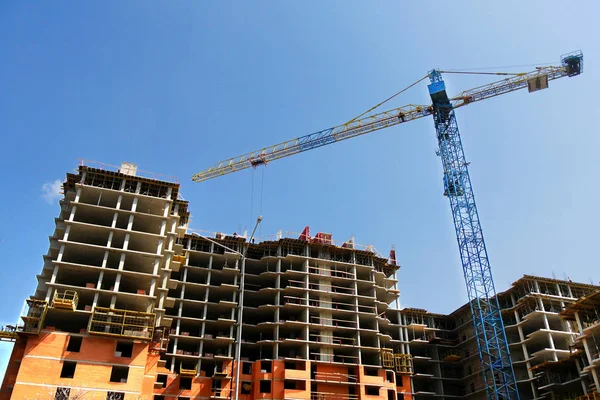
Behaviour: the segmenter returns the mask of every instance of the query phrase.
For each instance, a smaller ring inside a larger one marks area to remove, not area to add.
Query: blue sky
[[[402,269],[399,274],[402,305],[449,313],[467,300],[449,206],[442,194],[442,177],[432,120],[424,119],[278,161],[259,171],[248,170],[203,183],[191,183],[191,175],[226,158],[342,123],[425,75],[430,68],[463,69],[557,62],[562,53],[583,49],[586,72],[578,77],[550,82],[550,89],[530,95],[524,90],[463,108],[457,114],[497,288],[503,290],[524,273],[600,282],[596,250],[600,220],[598,209],[598,95],[598,2],[584,1],[571,8],[558,1],[434,2],[428,9],[419,2],[339,1],[316,2],[234,1],[204,1],[0,2],[0,135],[0,176],[5,192],[0,198],[0,276],[3,288],[0,322],[15,322],[25,297],[32,294],[58,211],[55,185],[84,158],[115,164],[128,160],[146,170],[178,176],[193,215],[192,227],[212,231],[243,231],[261,211],[264,217],[259,236],[267,236],[281,230],[299,232],[308,224],[313,232],[329,232],[340,242],[354,235],[357,243],[372,244],[385,255],[394,243]],[[449,74],[445,81],[451,94],[491,80]],[[425,83],[398,97],[391,106],[429,103]],[[1,345],[0,366],[3,370],[11,346]]]

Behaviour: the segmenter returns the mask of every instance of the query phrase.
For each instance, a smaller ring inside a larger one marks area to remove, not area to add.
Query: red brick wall
[[[140,395],[152,393],[152,388],[154,377],[143,377],[148,373],[146,365],[148,360],[148,345],[144,343],[134,343],[132,357],[128,358],[115,356],[117,339],[92,336],[83,336],[80,352],[70,352],[66,350],[69,338],[69,334],[62,332],[43,331],[39,336],[29,336],[25,344],[21,362],[16,377],[11,399],[21,399],[45,397],[55,391],[55,387],[71,387],[73,392],[94,394],[106,396],[106,391],[125,392],[130,392],[125,398],[137,399]],[[126,383],[109,382],[112,369],[114,365],[130,367]],[[60,375],[64,360],[77,362],[74,378],[61,378]],[[9,363],[13,363],[19,356],[14,350]],[[7,379],[15,374],[7,375]]]

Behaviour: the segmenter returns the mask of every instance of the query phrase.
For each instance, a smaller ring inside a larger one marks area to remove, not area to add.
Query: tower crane
[[[192,181],[200,182],[245,169],[262,165],[278,159],[428,116],[433,117],[438,145],[437,153],[442,160],[444,193],[449,198],[472,316],[473,324],[487,397],[491,399],[519,399],[518,391],[503,323],[494,285],[489,261],[474,197],[473,190],[455,115],[455,109],[483,100],[525,88],[532,92],[547,88],[550,80],[579,75],[583,70],[583,54],[578,51],[561,57],[560,65],[540,67],[528,73],[482,73],[493,75],[505,75],[504,79],[464,91],[453,97],[448,96],[442,74],[457,72],[434,69],[419,81],[429,78],[428,90],[432,103],[428,105],[408,105],[382,112],[369,114],[377,106],[360,116],[343,124],[222,161],[212,167],[193,175]],[[478,73],[465,71],[457,73]]]

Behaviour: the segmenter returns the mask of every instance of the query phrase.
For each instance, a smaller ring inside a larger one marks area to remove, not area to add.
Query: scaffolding
[[[48,303],[44,300],[30,299],[32,298],[26,300],[24,308],[21,317],[24,323],[21,331],[24,333],[38,335],[41,331],[46,315],[48,307]],[[27,308],[27,312],[25,314],[25,307]]]
[[[0,341],[6,341],[11,342],[15,341],[18,337],[17,329],[15,326],[11,325],[7,325],[3,326],[0,326]]]
[[[311,392],[310,400],[327,400],[331,399],[342,400],[355,400],[359,398],[359,396],[355,394],[347,394],[332,392],[327,392],[319,391],[317,392]]]
[[[395,353],[394,356],[394,365],[396,373],[401,374],[412,374],[412,363],[410,354]]]
[[[197,367],[192,369],[190,369],[184,368],[183,363],[182,361],[180,364],[180,368],[179,373],[181,377],[195,377],[197,373]]]
[[[173,261],[176,262],[178,262],[182,264],[185,264],[186,260],[186,256],[184,255],[174,255],[173,257]]]
[[[394,358],[392,349],[386,348],[382,348],[381,350],[382,364],[383,367],[393,369],[395,366],[394,362]]]
[[[576,399],[574,400],[600,400],[600,394],[597,392],[593,392],[595,393],[590,393],[582,396],[576,397]]]
[[[461,360],[462,358],[462,354],[458,351],[453,350],[441,355],[440,356],[441,361],[444,362],[456,362]]]
[[[102,335],[120,337],[144,340],[150,340],[153,338],[156,315],[153,313],[140,312],[134,311],[100,307],[95,307],[93,311],[88,330],[90,334]]]
[[[65,309],[75,311],[77,307],[78,301],[78,292],[71,290],[65,290],[63,291],[55,291],[53,296],[52,307],[54,308]]]

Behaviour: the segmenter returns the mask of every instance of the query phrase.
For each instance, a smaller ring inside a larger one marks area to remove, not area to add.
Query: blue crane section
[[[442,159],[444,195],[449,199],[472,316],[475,336],[477,342],[487,398],[498,400],[520,399],[502,319],[468,169],[455,114],[456,109],[469,104],[525,88],[532,92],[547,88],[550,80],[579,75],[583,70],[583,56],[581,52],[575,52],[561,57],[561,66],[539,67],[529,73],[483,73],[508,76],[507,78],[465,91],[454,97],[448,97],[442,73],[458,73],[454,71],[431,70],[424,79],[429,78],[430,83],[428,87],[432,105],[409,105],[355,119],[343,124],[225,160],[212,167],[193,176],[192,180],[199,182],[248,168],[266,164],[274,160],[431,115],[434,121],[438,145],[438,154]]]
[[[445,89],[445,84],[439,71],[434,69],[429,75],[431,82],[429,90],[433,105],[433,116],[439,149],[437,154],[442,158],[444,194],[449,199],[472,316],[476,341],[483,370],[485,386],[488,398],[495,399],[519,399],[499,305],[497,300],[489,261],[478,214],[470,178],[454,110]]]

